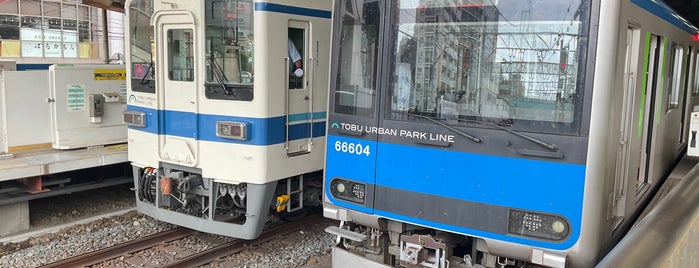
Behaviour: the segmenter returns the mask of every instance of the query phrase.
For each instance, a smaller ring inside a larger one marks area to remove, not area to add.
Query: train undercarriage
[[[333,226],[326,228],[326,232],[336,235],[336,244],[333,248],[333,267],[352,267],[360,262],[362,267],[383,268],[391,267],[424,268],[510,268],[566,267],[566,256],[541,251],[539,259],[532,253],[540,251],[532,251],[531,260],[527,261],[510,256],[499,256],[491,253],[485,240],[478,238],[418,226],[386,219],[381,219],[372,227],[344,221],[340,221],[340,226]],[[335,210],[329,206],[324,208],[324,213],[327,218],[329,214],[342,213],[342,210]],[[360,214],[347,215],[353,219],[362,221]]]
[[[254,239],[260,234],[265,226],[292,220],[321,207],[322,183],[322,170],[295,176],[264,184],[243,183],[235,184],[219,182],[210,178],[202,178],[200,170],[171,166],[164,166],[158,169],[149,167],[143,168],[133,166],[138,211],[159,220],[205,232],[246,239]]]

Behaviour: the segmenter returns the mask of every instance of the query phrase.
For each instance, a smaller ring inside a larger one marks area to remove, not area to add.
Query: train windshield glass
[[[205,46],[206,56],[206,97],[214,99],[252,100],[253,68],[253,0],[206,0],[205,4],[206,14],[206,41]]]
[[[133,1],[129,7],[129,24],[130,46],[131,68],[131,87],[133,91],[155,93],[155,88],[154,73],[155,69],[154,36],[154,28],[149,24],[153,13],[153,7],[152,0],[145,0],[143,1]]]
[[[576,124],[581,98],[590,5],[588,0],[551,1],[547,0],[468,0],[452,1],[394,0],[391,25],[393,34],[391,48],[394,56],[389,65],[391,108],[391,118],[418,118],[399,116],[403,113],[414,113],[441,119],[450,124],[461,124],[476,120],[485,120],[499,123],[503,122],[518,129],[538,132],[569,133],[577,131]]]
[[[338,46],[339,56],[337,60],[335,100],[335,112],[340,113],[367,116],[373,116],[375,110],[376,82],[378,54],[379,13],[380,8],[379,1],[373,0],[346,0],[341,2],[341,19],[340,38]]]

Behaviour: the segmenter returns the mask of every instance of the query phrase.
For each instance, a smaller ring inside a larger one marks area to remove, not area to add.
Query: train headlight
[[[334,178],[330,183],[330,191],[333,197],[343,200],[361,204],[365,204],[366,190],[366,185],[361,183],[353,182],[344,179]]]
[[[241,140],[247,140],[247,124],[243,122],[220,121],[216,121],[216,136],[223,138]]]
[[[508,233],[512,234],[525,236],[549,240],[559,241],[565,239],[569,235],[571,230],[570,225],[565,218],[556,215],[511,209],[509,210],[508,225]]]
[[[561,233],[565,231],[566,229],[565,224],[561,221],[554,221],[552,224],[552,230],[556,233]]]
[[[129,126],[140,127],[144,127],[146,126],[145,113],[143,112],[127,110],[123,112],[122,116],[122,122],[127,125]]]
[[[344,193],[346,189],[346,187],[344,183],[340,182],[338,184],[337,182],[336,188],[337,192],[342,193]]]

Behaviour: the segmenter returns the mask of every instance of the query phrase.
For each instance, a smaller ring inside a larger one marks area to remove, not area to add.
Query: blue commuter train
[[[592,267],[620,239],[684,153],[688,142],[688,116],[699,99],[698,30],[661,1],[643,0],[608,1],[604,0],[452,0],[448,1],[428,0],[337,0],[334,7],[333,42],[328,114],[328,128],[324,188],[324,216],[341,221],[340,226],[327,229],[339,239],[333,250],[333,262],[338,268],[359,263],[367,267]]]

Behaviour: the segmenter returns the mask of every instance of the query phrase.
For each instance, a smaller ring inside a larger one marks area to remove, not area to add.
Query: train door
[[[652,163],[652,143],[655,126],[655,114],[661,110],[656,106],[662,104],[657,101],[656,89],[662,86],[661,78],[664,44],[662,37],[648,33],[645,38],[641,38],[639,30],[630,28],[628,33],[633,40],[637,40],[641,45],[644,41],[646,50],[642,53],[635,52],[632,44],[630,54],[639,55],[643,58],[635,59],[632,55],[626,67],[629,75],[634,70],[640,70],[639,75],[630,75],[625,82],[624,113],[622,120],[620,146],[625,147],[617,159],[617,181],[613,198],[616,210],[616,215],[618,220],[635,205],[635,201],[645,194],[649,188]],[[642,64],[639,69],[633,65]]]
[[[620,137],[617,152],[617,160],[613,192],[609,196],[611,206],[609,208],[607,215],[607,220],[613,220],[615,229],[623,221],[625,213],[624,214],[626,190],[626,178],[632,177],[637,172],[638,168],[640,154],[637,153],[640,149],[634,141],[639,139],[633,137],[635,128],[633,124],[638,122],[638,115],[635,111],[640,109],[639,102],[635,101],[641,98],[641,91],[637,89],[639,77],[638,71],[641,40],[639,27],[633,26],[628,26],[626,34],[625,57],[623,88],[622,96],[620,100],[621,114],[619,133]]]
[[[688,139],[689,120],[687,114],[692,112],[691,101],[690,102],[693,81],[694,77],[694,64],[693,64],[696,59],[694,58],[695,54],[695,47],[689,46],[686,51],[685,59],[684,78],[684,86],[681,93],[682,95],[682,104],[678,107],[683,110],[681,110],[681,116],[679,137],[679,143],[682,144],[686,143]]]
[[[660,36],[649,34],[646,40],[647,52],[647,66],[645,69],[646,74],[645,94],[641,94],[643,105],[640,110],[645,111],[639,121],[643,120],[643,124],[639,124],[639,128],[636,136],[640,138],[639,142],[641,147],[640,154],[640,162],[635,180],[635,198],[642,196],[648,190],[650,181],[650,174],[653,174],[652,170],[653,164],[653,146],[654,132],[656,125],[657,116],[659,116],[661,103],[657,100],[657,89],[665,85],[662,78],[664,57],[666,48],[666,40]]]
[[[196,138],[198,131],[197,127],[198,95],[195,67],[195,28],[192,14],[185,12],[169,11],[157,13],[155,18],[156,44],[159,48],[156,66],[161,66],[158,71],[157,79],[161,90],[158,91],[160,126],[159,150],[161,160],[188,166],[195,166],[198,153]]]
[[[309,27],[309,23],[305,21],[290,20],[288,23],[288,39],[287,48],[289,56],[285,58],[286,80],[286,149],[288,155],[298,155],[310,152],[310,146],[313,135],[313,109],[312,105],[313,101],[313,71],[313,58],[308,56],[310,51],[308,42],[310,34]],[[297,63],[299,57],[301,62]]]

